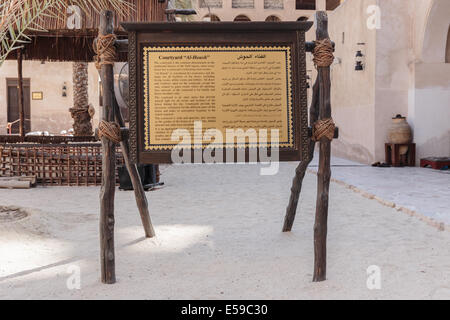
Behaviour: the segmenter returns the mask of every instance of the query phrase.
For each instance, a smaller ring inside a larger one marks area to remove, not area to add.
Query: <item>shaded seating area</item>
[[[80,28],[70,29],[68,22],[69,16],[51,17],[43,17],[39,25],[48,32],[29,30],[25,33],[31,40],[20,49],[11,52],[7,59],[17,61],[18,66],[19,134],[0,135],[0,177],[35,176],[38,184],[47,185],[72,186],[95,186],[101,184],[102,161],[101,154],[101,144],[95,136],[36,136],[26,135],[26,114],[23,101],[24,82],[22,74],[22,60],[32,60],[56,62],[94,62],[95,58],[93,43],[98,34],[100,19],[99,13],[92,8],[91,12],[82,14]],[[127,33],[119,26],[122,21],[134,22],[163,21],[165,17],[166,3],[156,0],[128,0],[134,8],[115,16],[114,27],[118,40],[127,38]],[[128,59],[126,50],[120,50],[117,57],[116,61],[125,63]],[[122,166],[124,162],[121,151],[118,147],[116,151],[117,167]]]

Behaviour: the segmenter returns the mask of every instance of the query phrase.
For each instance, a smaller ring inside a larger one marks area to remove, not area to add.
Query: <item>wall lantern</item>
[[[306,88],[309,89],[310,89],[311,86],[310,85],[311,77],[308,75],[306,75]]]
[[[363,60],[364,56],[361,51],[362,50],[358,50],[356,54],[356,63],[355,70],[358,71],[363,71],[364,69]]]
[[[364,59],[365,61],[365,55],[361,52],[363,52],[360,48],[356,53],[356,61],[355,70],[358,71],[363,71],[365,66]],[[365,43],[358,43],[357,45],[361,46],[365,45]]]

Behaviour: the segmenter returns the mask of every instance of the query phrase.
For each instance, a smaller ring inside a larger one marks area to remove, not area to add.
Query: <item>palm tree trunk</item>
[[[93,135],[92,125],[91,120],[91,115],[89,112],[88,81],[88,64],[84,62],[73,62],[73,108],[70,109],[71,114],[74,121],[73,127],[75,136],[89,136]]]

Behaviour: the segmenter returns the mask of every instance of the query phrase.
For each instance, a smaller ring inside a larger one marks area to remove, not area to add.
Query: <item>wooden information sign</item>
[[[223,162],[236,161],[263,161],[259,151],[263,148],[268,155],[277,147],[280,161],[292,161],[308,158],[308,128],[306,78],[305,33],[311,26],[312,22],[292,22],[200,23],[126,23],[122,26],[129,32],[130,156],[134,163],[173,163],[172,153],[174,149],[178,152],[192,151],[192,162],[206,161],[201,157],[195,157],[196,152],[207,149],[222,150]],[[245,154],[245,160],[238,156],[239,150]]]

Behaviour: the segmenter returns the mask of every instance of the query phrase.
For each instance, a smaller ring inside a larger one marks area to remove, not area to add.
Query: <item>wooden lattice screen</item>
[[[38,144],[6,144],[0,145],[0,176],[4,177],[19,176],[36,176],[38,184],[43,185],[72,186],[94,186],[101,185],[102,164],[101,149],[101,144],[95,143],[81,143],[77,144],[46,145]],[[123,165],[124,161],[119,148],[116,153],[116,167]],[[118,177],[116,172],[116,180],[118,183]]]

